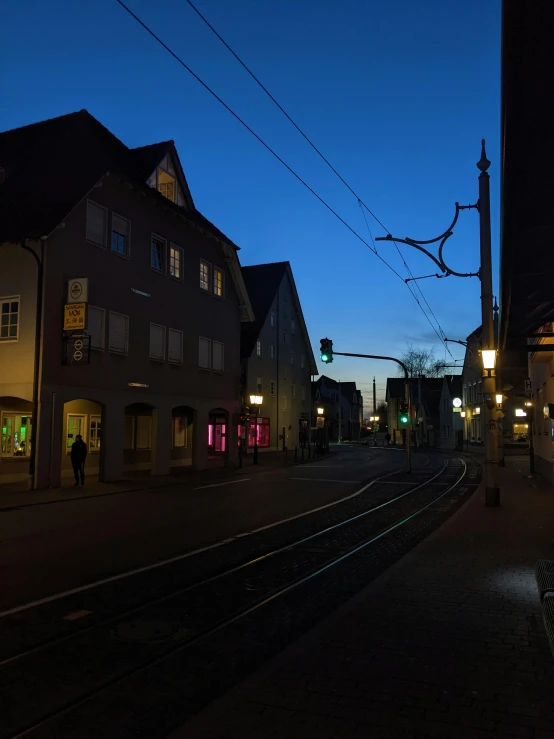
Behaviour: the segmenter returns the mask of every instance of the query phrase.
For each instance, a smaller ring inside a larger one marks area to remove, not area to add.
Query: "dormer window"
[[[184,200],[179,185],[177,181],[174,167],[170,156],[166,155],[149,179],[147,184],[151,187],[157,189],[164,197],[180,206],[184,206]]]

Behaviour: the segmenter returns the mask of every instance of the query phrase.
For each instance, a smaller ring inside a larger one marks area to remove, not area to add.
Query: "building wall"
[[[245,404],[249,404],[249,396],[258,392],[258,378],[262,381],[263,404],[259,415],[270,418],[270,449],[281,449],[284,445],[291,449],[300,444],[299,431],[301,421],[306,421],[306,429],[309,434],[312,405],[310,366],[311,348],[305,339],[301,330],[300,317],[297,313],[293,296],[293,289],[289,278],[285,274],[259,335],[262,353],[258,356],[256,343],[251,355],[246,361]],[[271,395],[271,381],[275,382],[275,394]],[[274,348],[274,358],[270,357],[272,344]],[[273,314],[275,326],[271,325]]]
[[[554,484],[554,472],[553,457],[554,451],[553,420],[545,416],[543,409],[547,403],[554,403],[554,354],[548,353],[541,353],[534,356],[529,363],[529,371],[532,387],[532,397],[533,441],[536,471]]]
[[[152,444],[151,455],[135,454],[131,462],[126,452],[124,465],[151,469],[154,474],[167,474],[173,460],[193,460],[199,469],[207,464],[208,415],[216,407],[229,415],[227,453],[234,459],[236,448],[235,416],[239,413],[240,353],[240,322],[239,303],[221,244],[195,228],[174,212],[111,176],[90,193],[90,199],[108,209],[106,249],[86,241],[86,200],[80,204],[45,242],[45,265],[40,405],[38,424],[37,465],[40,487],[56,486],[68,468],[64,450],[67,416],[64,405],[76,401],[98,403],[102,409],[102,452],[99,456],[104,479],[118,479],[124,466],[122,443],[126,407],[140,402],[152,416]],[[0,342],[0,403],[7,408],[6,396],[31,401],[36,301],[36,268],[31,256],[15,246],[3,246],[4,266],[0,275],[0,296],[20,295],[20,333],[18,342]],[[105,310],[105,350],[91,350],[90,365],[63,365],[63,308],[67,295],[67,281],[77,276],[89,279],[89,304]],[[183,331],[183,364],[150,359],[150,322]],[[182,281],[151,269],[150,257],[152,232],[182,248]],[[172,450],[173,409],[186,406],[194,416],[196,451]],[[224,372],[219,372],[199,368],[199,336],[224,343]],[[225,295],[223,299],[200,290],[200,258],[218,266],[225,272]],[[130,258],[122,257],[110,250],[111,218],[114,212],[130,220]],[[129,317],[128,354],[118,354],[109,350],[110,310]],[[133,387],[129,383],[139,383],[145,387]]]

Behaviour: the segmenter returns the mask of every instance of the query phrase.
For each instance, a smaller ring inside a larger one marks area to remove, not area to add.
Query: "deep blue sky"
[[[174,138],[197,207],[240,246],[243,265],[283,260],[291,262],[317,360],[320,337],[329,335],[338,351],[401,355],[408,341],[446,353],[404,284],[357,240],[113,0],[4,0],[2,7],[3,40],[0,49],[0,131],[85,108],[131,147]],[[464,204],[476,201],[480,138],[486,138],[491,173],[495,285],[498,259],[500,100],[500,0],[424,0],[198,0],[196,4],[394,235],[433,238],[450,224],[456,200]],[[356,201],[183,0],[128,0],[130,6],[367,240],[369,234]],[[479,281],[452,277],[419,282],[447,337],[463,339],[480,324]],[[478,264],[478,218],[475,210],[464,213],[445,255],[456,271],[476,271]],[[325,374],[359,383],[369,407],[371,376],[378,375],[378,397],[384,398],[385,377],[396,374],[394,367],[386,363],[336,359]],[[435,273],[435,266],[412,249],[404,249],[414,276]],[[377,248],[404,277],[406,271],[392,244]],[[382,229],[368,216],[373,235],[384,235]],[[463,349],[450,344],[453,356],[461,358]]]

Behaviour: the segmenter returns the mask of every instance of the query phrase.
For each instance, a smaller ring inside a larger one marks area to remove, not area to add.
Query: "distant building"
[[[358,440],[363,423],[363,398],[360,391],[356,387],[356,382],[339,382],[322,374],[313,384],[312,389],[315,407],[320,406],[324,411],[324,416],[329,441],[336,441],[340,439],[344,441]]]
[[[9,482],[28,478],[31,427],[36,435],[36,488],[57,487],[62,477],[71,476],[70,447],[79,433],[88,446],[87,473],[106,481],[119,479],[124,472],[144,471],[163,476],[173,468],[190,465],[203,470],[211,458],[235,465],[240,404],[240,328],[254,318],[241,272],[235,244],[196,209],[173,141],[130,149],[85,110],[0,134],[0,314],[0,390],[1,436],[0,481]],[[37,265],[33,253],[44,264],[42,323],[36,337],[37,293]],[[38,418],[32,418],[34,362],[38,361]]]
[[[440,419],[439,424],[440,431],[439,442],[439,447],[446,449],[463,449],[463,426],[462,407],[463,403],[462,398],[462,375],[446,375],[443,379],[441,394],[439,404],[439,415]]]
[[[247,445],[253,448],[257,434],[258,447],[264,449],[293,448],[309,441],[312,413],[311,376],[317,374],[317,368],[297,291],[289,261],[244,267],[242,272],[255,315],[255,322],[244,325],[241,336],[241,352],[243,369],[242,382],[243,408],[251,413],[258,410],[250,407],[250,395],[262,395],[263,401],[256,424],[248,422]]]

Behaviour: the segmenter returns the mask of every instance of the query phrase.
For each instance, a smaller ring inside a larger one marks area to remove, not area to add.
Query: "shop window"
[[[187,430],[188,420],[186,416],[180,417],[173,417],[173,448],[182,447],[187,447]]]
[[[1,419],[1,427],[2,431],[1,440],[1,453],[2,457],[28,457],[30,453],[31,416],[8,412],[3,412]]]
[[[86,422],[86,415],[67,415],[67,422],[66,451],[70,453],[72,445],[76,440],[77,435],[81,435],[82,439],[86,442],[86,436],[85,432]]]
[[[90,452],[100,452],[101,432],[101,415],[90,415],[89,436],[89,443],[88,448]]]
[[[258,447],[270,447],[270,419],[264,417],[262,418],[258,418],[256,423],[252,422],[248,423],[248,446],[251,448],[256,446],[256,438]]]
[[[125,416],[124,423],[124,449],[129,450],[133,450],[135,447],[135,443],[134,439],[135,433],[135,416]]]
[[[136,450],[147,450],[151,449],[151,435],[152,421],[151,416],[136,416]]]

